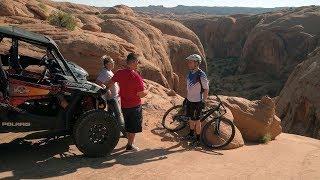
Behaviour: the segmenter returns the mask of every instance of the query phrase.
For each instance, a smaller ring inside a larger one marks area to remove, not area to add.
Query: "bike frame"
[[[217,107],[209,109],[209,110],[203,112],[203,114],[206,114],[199,120],[202,122],[208,118],[210,116],[216,112],[218,112],[216,117],[214,117],[215,125],[216,126],[215,129],[216,132],[215,133],[219,134],[220,132],[220,128],[219,130],[220,124],[220,120],[221,122],[220,118],[227,113],[227,111],[223,104],[221,100],[218,96],[219,95],[215,94],[213,95],[216,96],[216,97],[218,101],[219,102]]]
[[[214,96],[216,96],[219,103],[217,107],[213,108],[210,108],[210,109],[203,112],[204,116],[200,119],[201,122],[208,118],[208,117],[216,112],[219,112],[219,115],[215,117],[215,119],[219,118],[226,114],[227,110],[226,112],[226,109],[223,104],[221,100],[218,96],[219,95],[214,94]],[[222,110],[223,112],[220,111]]]
[[[221,100],[218,95],[214,94],[216,97],[217,104],[216,102],[215,105],[209,107],[201,112],[200,122],[206,121],[204,128],[201,133],[201,138],[205,138],[203,137],[206,136],[209,129],[213,128],[214,129],[209,132],[219,136],[222,134],[225,134],[220,131],[220,128],[224,129],[225,126],[220,127],[221,123],[222,122],[232,128],[231,131],[232,132],[230,138],[224,141],[224,144],[217,145],[205,144],[209,147],[221,147],[225,146],[229,143],[231,142],[234,137],[235,133],[235,127],[232,121],[228,119],[223,117],[227,112],[226,108]],[[169,130],[169,131],[176,132],[181,130],[185,127],[189,125],[188,120],[189,122],[190,118],[186,116],[186,105],[185,103],[182,105],[176,105],[172,107],[168,110],[167,111],[163,117],[162,122],[163,127]],[[172,128],[168,126],[166,122],[170,123],[168,124],[179,123],[176,127]],[[166,117],[170,116],[173,121],[167,121]],[[208,143],[206,138],[205,142],[206,143]],[[173,111],[173,114],[169,114],[172,113]],[[174,112],[177,111],[177,113]]]
[[[201,115],[200,121],[202,122],[206,119],[211,115],[215,113],[215,112],[219,112],[217,113],[218,115],[213,119],[221,119],[219,118],[226,114],[226,109],[223,104],[221,100],[218,96],[219,95],[214,94],[214,97],[215,95],[218,101],[219,102],[217,107],[211,108],[208,110],[202,112]],[[185,119],[182,121],[187,121],[191,119],[189,118]],[[183,104],[184,111],[185,113],[185,107]],[[180,117],[182,116],[180,115],[179,115]],[[184,116],[186,115],[181,115]]]

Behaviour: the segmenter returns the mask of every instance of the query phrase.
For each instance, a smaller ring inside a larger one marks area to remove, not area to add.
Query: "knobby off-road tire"
[[[73,129],[73,135],[76,147],[86,156],[91,157],[101,157],[109,155],[118,143],[120,136],[120,131],[116,121],[113,116],[111,116],[108,112],[101,110],[92,110],[87,112],[79,118]]]
[[[176,132],[181,130],[186,127],[187,124],[184,122],[175,121],[173,118],[173,116],[181,114],[182,116],[183,110],[182,111],[183,106],[182,105],[172,106],[169,110],[167,110],[162,119],[162,126],[166,129],[172,132]]]
[[[215,128],[216,127],[215,123],[216,123],[215,119],[210,120],[207,124],[203,127],[201,135],[202,142],[206,147],[211,148],[222,148],[228,145],[234,138],[236,129],[235,128],[235,124],[234,126],[233,122],[228,119],[221,117],[220,126],[219,125],[220,131],[220,133],[218,134]]]

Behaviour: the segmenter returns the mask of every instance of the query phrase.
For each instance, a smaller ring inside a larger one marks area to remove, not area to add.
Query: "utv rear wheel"
[[[74,128],[73,134],[75,142],[75,144],[80,151],[85,155],[89,157],[100,157],[105,156],[110,154],[117,144],[119,140],[120,135],[120,131],[116,121],[110,114],[105,111],[101,110],[91,110],[80,117]]]

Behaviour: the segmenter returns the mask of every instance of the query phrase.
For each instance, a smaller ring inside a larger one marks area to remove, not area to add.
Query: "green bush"
[[[264,135],[260,138],[259,142],[260,140],[260,143],[267,144],[272,140],[271,133],[270,135],[269,133]]]
[[[60,12],[56,12],[49,16],[48,20],[50,24],[56,26],[66,28],[69,30],[74,30],[76,26],[76,22],[75,17],[68,13]]]

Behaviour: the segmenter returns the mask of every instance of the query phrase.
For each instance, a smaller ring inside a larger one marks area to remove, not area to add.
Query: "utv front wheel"
[[[78,121],[74,127],[73,136],[74,136],[75,144],[80,151],[85,155],[89,157],[100,157],[105,156],[110,154],[117,144],[119,140],[120,135],[120,131],[116,121],[110,114],[105,111],[101,110],[91,110],[80,117]]]

